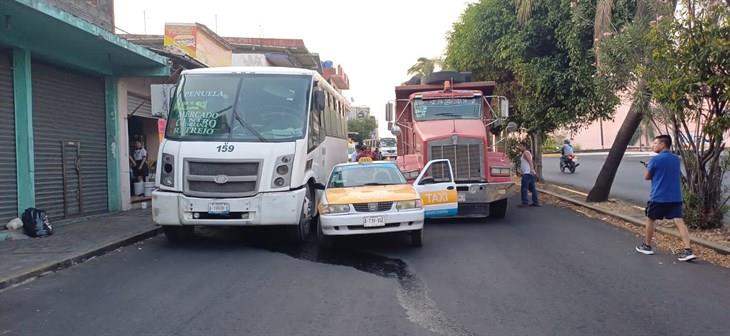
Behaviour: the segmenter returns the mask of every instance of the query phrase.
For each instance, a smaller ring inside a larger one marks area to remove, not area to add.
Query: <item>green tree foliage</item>
[[[357,119],[352,119],[348,121],[348,132],[357,132],[359,141],[370,138],[374,131],[378,126],[375,117],[371,116],[367,118]]]
[[[476,79],[495,80],[498,84],[497,93],[507,96],[514,108],[511,119],[519,123],[537,143],[532,146],[539,152],[545,134],[561,128],[577,129],[593,120],[610,118],[618,99],[613,91],[607,89],[607,84],[595,77],[595,55],[593,49],[594,19],[597,1],[541,0],[522,1],[482,0],[468,6],[448,37],[448,46],[446,54],[446,65],[460,71],[471,71]]]
[[[411,66],[407,71],[407,75],[415,75],[420,76],[423,78],[427,77],[435,71],[437,67],[441,68],[444,62],[439,58],[433,58],[419,57],[416,63]]]
[[[721,226],[725,206],[728,200],[723,194],[722,185],[723,176],[728,167],[728,162],[721,155],[725,148],[724,135],[730,128],[730,112],[727,107],[730,96],[730,11],[724,2],[686,0],[681,3],[679,15],[675,18],[661,18],[650,31],[648,41],[653,51],[650,64],[643,69],[642,75],[646,77],[655,101],[662,106],[660,112],[669,123],[682,158],[685,170],[683,181],[685,192],[685,209],[688,222],[691,226],[702,228],[713,228]]]

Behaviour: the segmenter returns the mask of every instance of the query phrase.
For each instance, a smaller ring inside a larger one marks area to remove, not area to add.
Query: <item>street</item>
[[[640,161],[649,162],[651,158],[650,154],[632,153],[627,153],[622,160],[612,186],[610,197],[626,200],[638,204],[645,204],[648,199],[651,188],[650,182],[643,179],[646,170]],[[607,156],[607,153],[577,153],[579,165],[575,174],[561,173],[559,169],[559,157],[544,157],[543,176],[546,181],[577,187],[577,189],[587,192],[592,188]],[[730,177],[725,176],[723,184],[726,191],[730,186]]]
[[[553,207],[518,209],[513,198],[506,220],[456,220],[427,222],[424,248],[407,247],[407,238],[398,235],[343,239],[335,250],[318,250],[313,239],[299,247],[281,242],[281,232],[269,230],[205,229],[205,237],[176,247],[159,236],[0,293],[0,335],[458,335],[720,335],[730,330],[727,314],[730,297],[730,271],[701,261],[693,263],[676,262],[669,251],[659,250],[656,256],[638,255],[633,249],[639,238],[614,226],[576,215],[572,210]]]

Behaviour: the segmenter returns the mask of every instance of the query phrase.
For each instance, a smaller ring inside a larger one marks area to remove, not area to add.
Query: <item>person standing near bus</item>
[[[132,172],[133,178],[135,183],[146,182],[146,179],[149,174],[149,169],[147,161],[147,152],[144,148],[141,141],[135,141],[135,149],[130,158],[130,163],[132,163]]]

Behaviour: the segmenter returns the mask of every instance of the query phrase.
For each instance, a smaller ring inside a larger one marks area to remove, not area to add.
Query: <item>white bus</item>
[[[169,103],[166,134],[159,153],[161,163],[156,176],[157,190],[153,192],[152,202],[153,218],[163,229],[170,241],[184,240],[192,234],[194,226],[288,225],[294,239],[304,240],[310,231],[310,222],[317,212],[315,183],[324,183],[334,165],[347,161],[347,130],[346,117],[350,107],[347,100],[327,83],[317,72],[301,69],[273,67],[223,67],[184,71],[168,102],[152,103],[157,105]]]

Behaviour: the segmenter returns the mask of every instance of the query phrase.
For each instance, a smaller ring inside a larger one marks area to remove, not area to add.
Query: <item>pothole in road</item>
[[[397,299],[410,321],[434,333],[449,336],[469,336],[476,335],[457,322],[445,315],[428,295],[426,284],[410,270],[407,263],[400,259],[391,258],[376,254],[347,248],[325,249],[319,248],[315,243],[310,241],[304,244],[293,244],[282,240],[280,236],[274,237],[268,237],[256,234],[254,238],[249,235],[238,236],[246,245],[256,248],[278,253],[282,253],[297,259],[326,264],[350,267],[382,277],[398,280]]]

